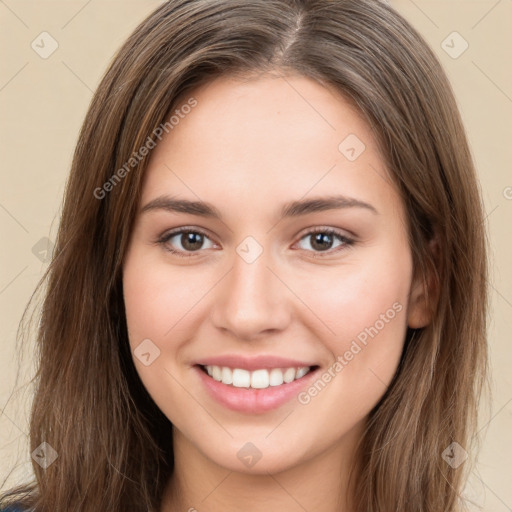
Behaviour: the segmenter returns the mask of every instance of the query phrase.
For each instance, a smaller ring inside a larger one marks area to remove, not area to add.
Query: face
[[[324,453],[333,453],[352,442],[395,374],[402,350],[407,326],[420,327],[422,317],[418,288],[412,281],[412,261],[406,225],[406,214],[369,127],[354,107],[334,91],[302,76],[266,76],[243,81],[223,77],[197,90],[173,127],[152,152],[143,186],[141,202],[123,269],[124,299],[133,360],[142,381],[156,404],[173,424],[175,435],[210,461],[232,471],[262,473],[292,468]],[[311,368],[303,377],[290,368]],[[250,456],[262,457],[252,466]]]

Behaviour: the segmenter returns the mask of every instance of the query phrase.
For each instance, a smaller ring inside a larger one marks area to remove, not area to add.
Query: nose
[[[267,252],[263,252],[255,261],[249,263],[237,254],[234,255],[232,268],[216,287],[218,291],[213,302],[212,320],[217,328],[228,332],[237,339],[244,340],[251,340],[282,331],[289,324],[291,316],[291,301],[292,293],[274,269]]]

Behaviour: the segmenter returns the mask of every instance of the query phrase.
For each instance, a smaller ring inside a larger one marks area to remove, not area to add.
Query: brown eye
[[[161,244],[170,252],[179,256],[187,257],[189,253],[197,252],[204,248],[205,241],[210,240],[206,234],[198,230],[186,229],[181,229],[163,235],[157,242]]]
[[[184,232],[178,236],[180,237],[179,240],[185,250],[190,251],[195,251],[201,248],[204,241],[204,237],[201,233],[191,232]]]
[[[354,244],[354,240],[347,237],[335,230],[331,229],[318,229],[308,233],[301,238],[301,240],[310,240],[309,246],[314,253],[320,253],[325,252],[331,254],[343,249]],[[340,242],[331,250],[337,238]]]

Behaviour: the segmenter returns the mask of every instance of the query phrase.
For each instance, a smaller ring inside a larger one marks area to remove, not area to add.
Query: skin
[[[160,355],[147,367],[135,356],[134,363],[142,381],[155,402],[173,424],[176,469],[166,489],[161,510],[167,512],[193,510],[224,511],[350,511],[347,483],[349,469],[356,463],[354,454],[368,415],[388,387],[399,363],[407,326],[419,328],[429,323],[421,283],[412,281],[412,257],[408,243],[405,211],[368,125],[355,108],[338,93],[302,76],[271,74],[245,80],[222,77],[192,92],[198,103],[152,151],[143,186],[140,208],[162,194],[212,203],[222,214],[222,220],[155,209],[137,215],[123,269],[124,298],[132,351],[148,337],[160,350]],[[350,348],[352,342],[396,303],[403,307],[378,332],[307,405],[293,399],[277,409],[259,415],[231,411],[208,396],[192,366],[198,358],[223,354],[270,354],[316,362],[324,372]],[[288,201],[328,196],[337,193],[370,203],[379,213],[356,207],[328,210],[279,220],[280,207]],[[208,236],[187,252],[186,238],[178,235],[161,244],[155,242],[162,234],[179,227],[203,229]],[[333,228],[356,242],[348,247],[334,235],[324,251],[308,233],[317,228]],[[264,250],[253,263],[247,263],[235,250],[247,236],[253,237]],[[367,148],[352,162],[337,147],[350,134],[355,134]],[[244,465],[236,454],[248,441],[254,444],[263,456],[252,468]],[[185,253],[185,258],[172,254],[166,246]]]

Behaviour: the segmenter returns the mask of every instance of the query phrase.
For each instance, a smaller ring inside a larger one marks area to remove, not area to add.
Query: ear
[[[416,275],[412,282],[408,307],[408,326],[413,329],[426,327],[432,320],[433,312],[439,298],[439,283],[435,275],[432,271],[424,280],[422,275]],[[435,236],[429,241],[429,248],[435,262],[435,267],[439,270],[439,256],[440,252],[437,237]]]

